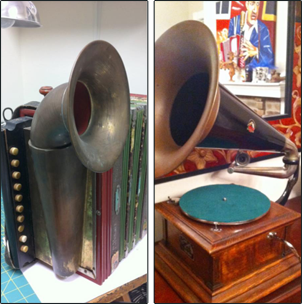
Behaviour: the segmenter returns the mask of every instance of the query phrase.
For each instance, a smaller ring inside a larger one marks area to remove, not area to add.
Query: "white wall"
[[[167,30],[172,26],[180,22],[187,20],[193,19],[193,13],[199,11],[203,10],[203,1],[155,1],[155,41]]]
[[[119,52],[124,62],[126,69],[131,93],[143,94],[147,94],[147,10],[147,1],[104,1],[100,3],[99,11],[100,21],[100,35],[99,39],[105,40],[112,44]]]
[[[198,12],[203,11],[204,3],[204,1],[188,1],[189,9],[189,19],[193,19],[193,15]]]
[[[20,29],[16,28],[11,28],[6,30],[1,29],[1,102],[1,108],[2,110],[6,107],[14,108],[18,105],[23,102],[23,85],[21,75],[21,63],[20,40]],[[7,118],[10,118],[9,111],[7,114]],[[1,114],[1,121],[3,121],[2,112]]]
[[[288,16],[288,1],[278,1],[277,4],[277,11],[276,32],[276,45],[275,64],[278,69],[278,72],[282,73],[282,75],[285,75],[287,61],[284,59],[287,58],[287,44],[288,22],[287,20]]]
[[[21,28],[22,79],[24,87],[23,96],[24,102],[35,100],[40,101],[43,97],[39,92],[39,87],[47,85],[54,87],[64,83],[68,82],[70,73],[74,63],[81,50],[90,42],[96,39],[95,34],[96,4],[92,1],[85,2],[81,1],[57,1],[34,1],[39,13],[42,27],[34,29]]]
[[[190,190],[203,186],[217,184],[228,184],[233,183],[255,189],[263,193],[272,201],[276,201],[282,194],[286,187],[287,179],[281,179],[249,175],[236,173],[229,174],[226,169],[218,171],[178,180],[166,183],[159,184],[155,186],[155,203],[158,203],[167,200],[168,196],[172,197],[180,197],[185,193]],[[274,167],[278,167],[283,166],[282,157],[278,157],[264,161],[258,162],[248,166],[257,166],[261,167],[265,166]],[[162,217],[157,213],[155,213],[155,241],[162,239]],[[301,170],[299,179],[291,193],[290,198],[296,197],[301,195]]]
[[[43,96],[38,93],[40,86],[48,85],[55,87],[68,81],[71,70],[81,50],[90,42],[97,39],[106,40],[114,46],[122,57],[127,73],[131,93],[147,94],[147,3],[143,1],[119,1],[33,1],[39,12],[42,28],[24,28],[18,29],[12,28],[1,30],[2,41],[1,45],[2,63],[2,97],[1,102],[2,108],[10,106],[14,109],[20,104],[35,100],[40,102]]]
[[[155,41],[168,29],[172,26],[178,23],[183,21],[188,20],[189,16],[188,9],[188,4],[184,1],[178,1],[180,2],[172,1],[155,1]]]
[[[149,1],[149,41],[152,42],[153,42],[153,12],[154,14],[153,7],[153,2],[155,1]]]

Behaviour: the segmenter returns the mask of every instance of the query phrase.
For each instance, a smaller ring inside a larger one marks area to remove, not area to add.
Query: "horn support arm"
[[[243,167],[237,166],[235,162],[233,162],[228,169],[228,173],[232,174],[232,173],[236,172],[237,173],[241,173],[254,175],[271,177],[280,178],[288,178],[292,176],[296,171],[299,166],[297,165],[287,165],[286,163],[284,167]]]
[[[280,198],[275,202],[284,206],[291,192],[298,179],[299,175],[299,156],[298,151],[296,147],[293,142],[286,138],[285,146],[282,152],[284,152],[285,156],[283,159],[284,167],[246,167],[239,164],[236,161],[232,162],[228,169],[228,173],[232,174],[234,172],[254,175],[271,177],[278,178],[289,178],[286,188]]]
[[[242,165],[235,160],[228,168],[228,173],[240,173],[256,175],[272,177],[279,178],[288,178],[294,174],[299,167],[299,156],[298,151],[296,147],[292,141],[286,138],[284,147],[282,151],[285,155],[283,159],[284,167],[245,167],[249,162],[249,160]]]

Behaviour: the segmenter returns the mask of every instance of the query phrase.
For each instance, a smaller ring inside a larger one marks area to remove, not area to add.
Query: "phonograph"
[[[18,107],[13,113],[13,118],[1,126],[1,167],[4,208],[6,219],[5,230],[5,261],[14,268],[21,268],[37,259],[52,266],[55,273],[61,277],[68,277],[76,272],[100,284],[109,276],[112,270],[111,261],[110,249],[111,231],[111,205],[117,208],[120,201],[121,157],[129,132],[130,114],[130,97],[127,76],[121,57],[115,48],[107,42],[98,40],[90,43],[83,49],[74,65],[68,82],[55,88],[43,87],[39,92],[45,96],[41,103],[33,102]],[[114,232],[115,237],[119,239],[119,234]]]
[[[154,206],[164,219],[164,239],[155,246],[155,268],[177,292],[185,302],[226,303],[249,303],[258,301],[290,282],[300,277],[301,273],[300,257],[287,239],[288,234],[294,221],[301,215],[283,207],[298,177],[299,167],[299,155],[295,145],[258,116],[218,82],[219,65],[216,41],[208,28],[198,21],[185,21],[170,28],[155,42],[155,178],[165,175],[177,167],[196,146],[205,148],[236,149],[238,153],[235,160],[228,169],[229,174],[235,172],[281,178],[288,178],[288,184],[280,199],[275,204],[257,190],[233,184],[204,186],[190,191],[178,199],[170,199]],[[248,167],[250,159],[242,150],[276,151],[284,154],[284,166],[279,168]]]

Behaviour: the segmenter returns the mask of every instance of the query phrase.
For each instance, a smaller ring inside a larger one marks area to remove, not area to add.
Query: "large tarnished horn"
[[[39,106],[33,118],[29,144],[32,156],[42,204],[51,251],[54,272],[61,277],[68,277],[77,271],[81,255],[86,169],[100,173],[110,169],[122,151],[128,131],[129,123],[130,99],[128,82],[126,72],[122,60],[114,47],[105,41],[94,41],[87,45],[80,54],[74,66],[68,83],[63,84],[50,91],[45,97]]]
[[[244,104],[235,96],[219,83],[219,63],[217,45],[214,37],[209,29],[199,21],[184,21],[170,28],[155,42],[155,178],[160,177],[172,171],[184,160],[195,147],[246,150],[277,151],[285,154],[283,161],[286,166],[278,168],[253,168],[242,166],[247,164],[246,157],[242,154],[243,161],[240,160],[230,166],[229,173],[236,172],[284,178],[290,178],[287,188],[278,202],[284,203],[297,179],[299,167],[299,155],[295,145]]]

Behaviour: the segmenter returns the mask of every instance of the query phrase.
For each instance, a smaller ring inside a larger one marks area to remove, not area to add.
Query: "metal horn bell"
[[[50,91],[45,97],[37,109],[33,119],[29,143],[31,151],[43,209],[52,257],[53,268],[56,274],[62,277],[69,276],[77,271],[80,259],[82,243],[82,234],[85,191],[86,168],[92,171],[100,173],[107,171],[112,167],[122,151],[128,131],[129,123],[130,97],[127,76],[123,63],[118,53],[113,46],[104,41],[94,41],[86,46],[80,54],[72,70],[69,82],[61,85]]]

